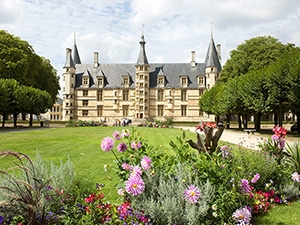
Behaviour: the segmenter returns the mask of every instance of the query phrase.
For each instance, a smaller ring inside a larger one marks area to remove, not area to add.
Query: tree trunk
[[[32,127],[33,121],[33,115],[34,114],[30,113],[29,124],[30,127]]]
[[[297,122],[297,133],[300,133],[300,112],[296,112]]]
[[[279,107],[278,118],[278,125],[281,126],[283,125],[283,114],[282,107]]]
[[[278,124],[278,115],[276,111],[274,114],[274,125],[277,126]]]
[[[246,128],[248,127],[248,115],[243,115],[243,127]]]
[[[13,114],[13,121],[14,127],[17,127],[17,117],[19,113],[15,112]]]
[[[256,131],[260,131],[261,127],[261,119],[262,113],[260,112],[256,113],[255,113],[254,117],[255,127]]]
[[[242,129],[242,125],[241,114],[238,114],[238,128],[241,129]]]
[[[230,114],[226,114],[226,128],[229,129],[230,127]]]
[[[3,117],[2,124],[2,128],[6,127],[5,126],[6,115],[4,114],[2,114],[2,119]]]

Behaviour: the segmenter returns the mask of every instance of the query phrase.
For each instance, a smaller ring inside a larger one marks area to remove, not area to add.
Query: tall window
[[[163,116],[164,114],[164,106],[162,105],[158,105],[157,111],[157,115],[159,116]]]
[[[199,75],[198,80],[198,84],[199,86],[204,85],[204,77],[202,76],[200,77]]]
[[[83,90],[83,96],[86,96],[84,97],[88,96],[88,90]]]
[[[103,101],[103,91],[101,90],[100,89],[97,93],[97,101]]]
[[[188,78],[186,77],[181,77],[181,86],[183,87],[187,87],[188,85]]]
[[[97,108],[97,116],[99,117],[103,116],[103,105],[98,105]]]
[[[181,108],[181,116],[186,116],[187,114],[187,106],[186,105],[182,105]]]
[[[88,100],[83,100],[82,103],[83,106],[88,106]]]
[[[199,91],[199,96],[202,96],[204,92],[204,90],[202,89],[200,90]]]
[[[163,95],[164,91],[162,90],[158,90],[157,97],[158,101],[163,101]]]
[[[123,117],[127,117],[129,113],[129,106],[127,105],[123,105]]]
[[[102,78],[98,78],[98,87],[103,87],[103,78],[101,77]]]
[[[88,85],[88,78],[86,77],[84,78],[83,79],[83,85]]]
[[[187,100],[186,96],[187,98],[187,91],[185,90],[181,90],[181,101],[185,101]]]
[[[128,101],[129,97],[129,91],[127,90],[123,90],[123,101]]]
[[[86,117],[87,115],[88,117],[88,110],[83,110],[82,112],[82,116]]]

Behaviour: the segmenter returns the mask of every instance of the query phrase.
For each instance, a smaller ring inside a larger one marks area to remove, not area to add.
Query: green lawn
[[[50,160],[58,164],[62,161],[65,162],[69,157],[74,164],[76,175],[80,180],[87,183],[87,185],[93,185],[97,183],[104,183],[106,187],[102,189],[108,200],[115,200],[117,197],[117,187],[118,179],[114,171],[114,155],[110,152],[105,152],[101,150],[100,145],[102,138],[109,136],[111,137],[114,131],[117,130],[121,132],[124,127],[63,127],[61,128],[49,128],[18,132],[4,132],[0,133],[1,138],[0,147],[0,151],[5,150],[9,150],[21,152],[26,154],[33,158],[37,152],[41,155],[44,160]],[[182,129],[164,129],[140,127],[133,128],[147,139],[149,144],[165,149],[169,149],[169,142],[182,133]],[[2,168],[12,165],[2,159],[0,163]],[[195,134],[188,132],[191,138],[195,139]],[[107,173],[104,170],[104,165],[108,165]]]

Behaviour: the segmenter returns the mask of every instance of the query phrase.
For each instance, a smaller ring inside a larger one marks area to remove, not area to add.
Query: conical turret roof
[[[145,50],[145,46],[146,42],[144,40],[144,35],[142,35],[141,40],[139,43],[140,43],[140,51],[138,59],[136,65],[149,65],[146,55]]]
[[[220,63],[218,53],[216,49],[214,41],[212,35],[210,41],[210,42],[206,56],[205,63],[207,68],[208,67],[217,67],[217,71],[219,71],[220,72],[222,68]]]

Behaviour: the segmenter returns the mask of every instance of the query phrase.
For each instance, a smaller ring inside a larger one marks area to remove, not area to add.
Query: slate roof
[[[81,64],[81,62],[78,51],[76,43],[74,43],[73,50],[73,59],[75,64]]]
[[[97,82],[98,76],[105,76],[105,88],[121,88],[122,76],[127,75],[132,79],[131,89],[135,87],[135,64],[100,64],[100,66],[96,68],[93,67],[93,64],[80,64],[76,66],[76,81],[75,88],[81,87],[82,83],[82,76],[90,75],[90,88]],[[157,76],[164,74],[166,83],[165,88],[180,88],[180,77],[184,75],[188,76],[189,80],[188,88],[194,88],[198,87],[197,80],[197,76],[205,76],[205,63],[200,63],[196,64],[196,67],[192,68],[190,63],[157,63],[153,64],[150,64],[150,88],[156,87],[157,83]]]
[[[206,56],[205,62],[208,67],[212,66],[213,67],[217,67],[217,71],[220,72],[221,72],[222,68],[220,63],[218,55],[214,42],[213,37],[211,37]]]
[[[71,68],[75,67],[75,65],[73,59],[71,55],[71,49],[67,49],[66,56],[66,60],[64,68]]]

